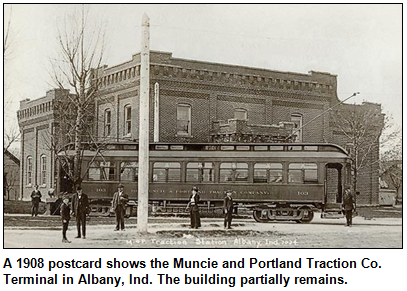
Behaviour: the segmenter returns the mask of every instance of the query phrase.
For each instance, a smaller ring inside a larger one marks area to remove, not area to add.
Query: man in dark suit
[[[81,225],[82,227],[82,238],[86,240],[86,217],[89,213],[89,206],[88,197],[86,194],[82,193],[82,187],[78,186],[75,194],[73,194],[72,199],[72,214],[75,218],[76,216],[77,236],[74,238],[81,238]]]
[[[227,190],[226,192],[227,196],[224,199],[224,204],[223,206],[225,218],[224,219],[224,228],[231,229],[232,216],[233,208],[233,203],[232,192],[231,190]]]
[[[345,188],[343,202],[343,208],[345,212],[346,220],[346,226],[350,226],[349,227],[352,225],[352,221],[353,211],[356,207],[355,202],[354,196],[353,194],[350,186],[346,186]]]
[[[41,196],[41,192],[38,189],[38,185],[35,185],[35,190],[33,190],[31,194],[32,208],[32,217],[38,215],[39,204],[41,200],[42,194]]]
[[[118,231],[119,229],[123,230],[125,229],[124,224],[124,217],[128,200],[128,195],[124,193],[124,186],[121,184],[119,184],[118,189],[118,191],[114,193],[112,203],[112,207],[115,212],[116,216],[116,221],[117,223],[115,231]]]
[[[62,243],[70,243],[72,242],[67,239],[66,234],[70,218],[69,198],[66,196],[63,197],[63,202],[61,205],[60,212],[62,223],[62,234],[63,238],[62,239]]]
[[[198,229],[201,225],[200,218],[199,207],[198,205],[200,200],[200,196],[198,193],[198,188],[193,186],[191,191],[192,193],[190,196],[189,201],[186,208],[189,209],[190,213],[190,219],[191,221],[190,228]]]

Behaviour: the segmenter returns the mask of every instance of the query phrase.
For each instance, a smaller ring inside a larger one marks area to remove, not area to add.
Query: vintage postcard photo
[[[50,4],[4,4],[4,81],[3,204],[4,248],[398,248],[402,245],[402,5],[372,4],[296,4],[230,5]]]

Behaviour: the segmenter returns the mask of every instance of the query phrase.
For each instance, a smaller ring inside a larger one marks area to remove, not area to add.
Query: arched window
[[[27,158],[27,185],[32,185],[32,176],[33,166],[32,157],[30,156],[28,157]]]
[[[47,183],[47,157],[44,155],[43,154],[40,158],[40,159],[41,176],[40,177],[41,185],[45,186]]]
[[[245,109],[238,108],[234,110],[234,119],[243,120],[247,120],[247,110]]]
[[[177,135],[191,135],[191,105],[187,104],[178,104],[177,107]]]
[[[110,136],[111,132],[111,111],[110,109],[106,109],[104,113],[104,135],[105,137]]]
[[[291,117],[291,122],[295,123],[294,124],[293,134],[296,135],[295,142],[302,142],[302,128],[301,130],[302,124],[302,115],[300,114],[292,114]]]
[[[124,135],[131,135],[131,107],[130,105],[126,105],[124,108]]]

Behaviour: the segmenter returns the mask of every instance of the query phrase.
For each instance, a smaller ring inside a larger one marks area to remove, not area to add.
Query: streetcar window
[[[123,150],[137,150],[137,145],[123,145]]]
[[[282,183],[283,177],[283,168],[282,164],[278,163],[269,163],[269,182],[272,183]]]
[[[317,151],[318,150],[318,146],[304,146],[304,150],[307,151]]]
[[[99,165],[95,162],[89,166],[88,173],[88,180],[100,180],[100,175],[101,171]]]
[[[236,148],[233,146],[221,146],[221,150],[226,151],[233,150]]]
[[[301,151],[302,150],[302,146],[288,146],[288,151]]]
[[[248,164],[246,163],[221,163],[220,168],[220,181],[221,183],[234,182],[247,182],[248,180]]]
[[[176,162],[156,162],[153,166],[153,182],[180,182],[181,180],[181,167],[180,163]]]
[[[283,172],[282,169],[282,164],[278,163],[256,163],[254,166],[254,178],[253,182],[256,183],[282,183]]]
[[[185,148],[181,145],[171,145],[170,148],[172,150],[182,150]]]
[[[317,172],[317,164],[311,163],[293,163],[289,165],[289,180],[288,178],[289,183],[317,183],[318,179]]]
[[[121,162],[120,167],[120,181],[130,181],[137,182],[138,180],[138,162]]]
[[[157,150],[168,150],[168,145],[156,145],[155,148]]]
[[[284,150],[284,146],[276,146],[272,145],[271,147],[270,145],[270,151],[283,151]]]
[[[245,151],[246,151],[250,150],[250,146],[236,146],[236,150]]]
[[[209,162],[201,163],[199,163],[191,162],[187,164],[186,175],[186,181],[189,182],[213,182],[214,180],[214,164]]]
[[[267,163],[256,163],[254,166],[254,177],[253,182],[256,183],[267,183]]]
[[[117,150],[117,145],[113,144],[107,144],[105,147],[105,149],[112,150]]]
[[[304,165],[304,183],[317,183],[318,181],[317,168],[317,164],[309,163],[305,164]]]
[[[254,150],[257,151],[267,151],[268,149],[268,147],[266,146],[254,146]]]
[[[113,162],[104,162],[94,161],[96,162],[91,163],[89,167],[88,174],[88,179],[91,180],[115,180],[116,174],[116,170],[115,163]]]

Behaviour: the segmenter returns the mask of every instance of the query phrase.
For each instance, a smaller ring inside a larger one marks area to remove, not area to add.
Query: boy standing
[[[72,242],[67,239],[66,234],[70,218],[70,209],[68,203],[69,205],[69,198],[65,196],[64,195],[63,202],[61,205],[60,213],[62,221],[62,237],[63,235],[62,243],[70,243]]]

